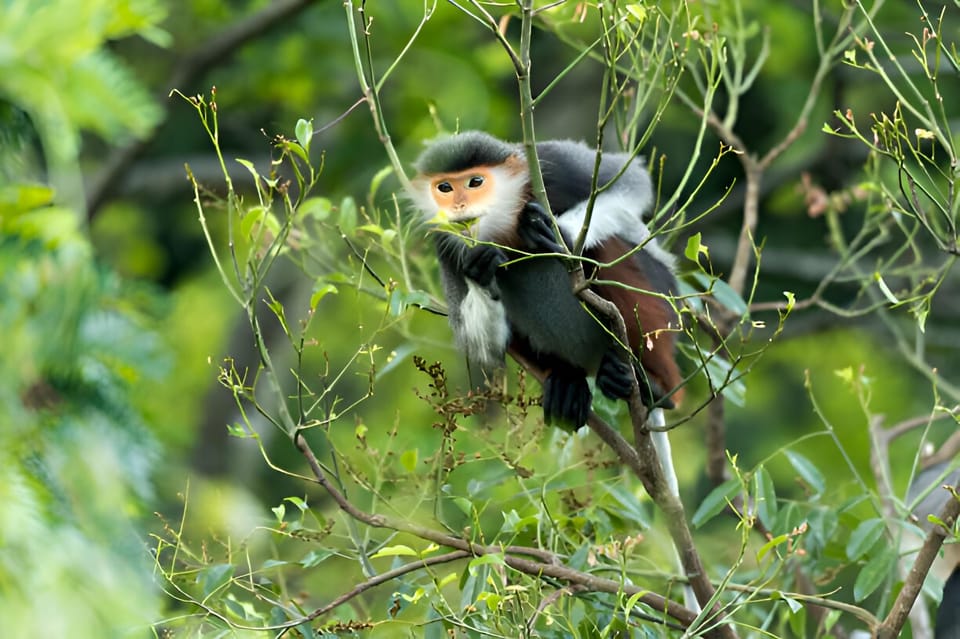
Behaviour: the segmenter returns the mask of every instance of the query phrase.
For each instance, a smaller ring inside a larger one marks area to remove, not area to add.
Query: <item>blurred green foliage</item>
[[[341,3],[313,3],[239,45],[196,75],[182,73],[207,46],[270,3],[251,1],[10,0],[0,7],[0,470],[0,619],[15,635],[101,637],[148,633],[246,634],[195,604],[201,600],[234,624],[280,624],[325,604],[365,578],[435,551],[412,534],[352,527],[324,492],[302,478],[310,472],[289,436],[307,422],[310,442],[356,506],[484,542],[536,544],[567,555],[568,564],[677,595],[680,588],[662,573],[672,553],[660,519],[637,484],[593,436],[543,428],[536,417],[537,384],[511,372],[512,402],[492,416],[449,404],[468,381],[443,317],[416,309],[440,298],[434,258],[398,191],[359,88]],[[820,132],[821,125],[839,132],[848,108],[869,142],[870,114],[893,113],[892,88],[849,61],[829,75],[796,142],[766,176],[757,238],[764,251],[754,302],[811,295],[845,252],[840,241],[870,224],[882,240],[873,263],[902,303],[889,309],[849,270],[823,295],[827,303],[859,312],[838,315],[823,307],[797,311],[745,377],[745,403],[726,410],[732,479],[718,489],[705,485],[702,412],[672,432],[688,516],[697,514],[697,541],[716,578],[738,561],[741,579],[794,589],[793,569],[803,566],[819,593],[841,587],[841,597],[882,612],[900,585],[891,575],[894,532],[883,530],[869,456],[869,425],[882,416],[891,424],[958,402],[954,388],[934,385],[925,371],[935,369],[946,382],[957,378],[956,282],[950,258],[918,260],[950,234],[946,223],[927,236],[892,226],[891,219],[915,219],[903,205],[903,165],[868,159],[869,147]],[[369,4],[372,67],[381,74],[405,54],[381,88],[384,114],[403,163],[441,129],[480,128],[511,140],[521,137],[513,69],[489,31],[450,5],[405,1]],[[537,611],[555,589],[536,579],[518,579],[493,560],[466,560],[406,576],[295,630],[304,636],[437,637],[466,620],[508,636],[538,613],[540,637],[647,636],[650,626],[625,628],[622,596],[563,597]],[[739,102],[735,132],[761,154],[788,132],[819,61],[810,6],[747,0],[694,4],[697,34],[743,40],[748,56],[767,55]],[[719,140],[710,133],[698,147],[699,116],[677,102],[663,113],[643,153],[654,159],[665,199],[695,154],[694,179],[709,174],[691,209],[704,212],[732,186],[734,194],[707,217],[673,236],[675,253],[697,231],[723,277],[739,227],[741,165],[728,154],[710,171]],[[537,107],[537,136],[594,139],[603,68],[589,57],[571,69]],[[543,90],[596,35],[599,23],[584,3],[567,3],[541,15],[532,48],[535,90]],[[886,3],[874,19],[914,81],[924,77],[907,34],[923,28],[912,4]],[[895,489],[903,495],[924,441],[942,442],[957,426],[948,419],[903,439],[890,453]],[[221,116],[217,142],[237,198],[225,196],[222,166],[189,104],[169,91],[209,96],[215,84]],[[783,597],[750,620],[778,636],[813,636],[815,621]],[[149,142],[110,183],[103,206],[84,211],[84,189],[135,136]],[[715,516],[735,494],[757,498],[772,539],[749,536],[742,521]],[[262,373],[249,319],[256,318],[282,390],[251,390]],[[282,154],[298,146],[318,173],[307,194]],[[293,208],[260,202],[274,178],[293,181]],[[214,269],[197,212],[205,212],[213,251],[223,262],[234,296]],[[927,330],[904,344],[888,327],[911,328],[923,312]],[[428,365],[442,361],[449,395],[439,392]],[[943,196],[949,168],[920,184]],[[959,88],[940,83],[948,122]],[[232,253],[244,255],[264,270],[233,271]],[[699,376],[691,381],[692,410],[709,392]],[[283,409],[309,420],[269,424]],[[308,143],[296,134],[301,118],[317,132]],[[687,71],[679,86],[694,95],[701,89]],[[776,322],[750,334],[761,347]],[[186,160],[198,182],[196,195],[183,174]],[[816,212],[809,196],[822,194],[828,210]],[[956,39],[952,13],[940,33]],[[721,108],[737,88],[719,86]],[[831,27],[839,8],[819,7]],[[406,52],[425,10],[432,14]]]

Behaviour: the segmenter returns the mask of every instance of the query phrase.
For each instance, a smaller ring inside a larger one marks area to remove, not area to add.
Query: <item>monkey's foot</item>
[[[464,275],[482,286],[488,286],[493,281],[496,269],[508,260],[502,250],[495,246],[481,244],[469,249],[463,263],[463,271]]]
[[[535,201],[531,201],[526,204],[521,215],[518,233],[530,251],[541,253],[568,253],[567,249],[558,242],[550,215],[546,212],[540,204]]]
[[[591,406],[591,393],[584,374],[577,370],[558,370],[554,369],[543,383],[543,407],[545,423],[549,425],[555,425],[575,430],[586,423]]]
[[[623,359],[614,349],[610,349],[604,355],[596,375],[596,385],[606,396],[612,399],[627,399],[630,395],[633,384],[633,368],[631,364]]]

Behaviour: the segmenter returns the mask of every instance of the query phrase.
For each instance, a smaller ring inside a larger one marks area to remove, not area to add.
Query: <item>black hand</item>
[[[545,423],[575,430],[586,423],[591,406],[591,393],[584,374],[578,370],[570,369],[566,370],[553,370],[544,382],[543,408]]]
[[[502,250],[495,246],[481,244],[473,247],[466,254],[463,264],[463,271],[464,275],[482,286],[489,286],[494,278],[496,269],[508,260]]]
[[[596,385],[606,396],[612,399],[627,399],[632,391],[633,381],[633,368],[629,362],[622,358],[616,349],[610,347],[604,355],[596,376]],[[645,385],[641,382],[641,389]]]
[[[567,249],[557,241],[552,220],[545,210],[535,201],[529,201],[521,213],[518,229],[518,234],[530,252],[546,253],[568,253]]]

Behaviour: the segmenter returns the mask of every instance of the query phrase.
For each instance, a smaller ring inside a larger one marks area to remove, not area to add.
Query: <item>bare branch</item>
[[[878,639],[895,639],[899,634],[921,590],[924,580],[937,556],[945,538],[950,532],[940,525],[936,525],[930,530],[898,595],[888,615],[876,629],[874,636]],[[938,516],[939,520],[952,528],[960,514],[960,500],[955,495],[960,488],[960,483],[951,488],[953,494]]]

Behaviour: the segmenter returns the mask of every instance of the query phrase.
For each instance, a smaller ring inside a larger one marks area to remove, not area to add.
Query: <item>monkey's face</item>
[[[420,175],[413,181],[417,191],[414,195],[414,199],[429,221],[440,223],[468,223],[476,221],[475,232],[480,239],[491,239],[503,232],[516,226],[517,213],[523,206],[527,189],[527,179],[524,165],[516,161],[509,161],[502,165],[473,167],[460,171]]]
[[[431,176],[429,183],[430,192],[438,213],[442,217],[445,213],[448,220],[454,222],[468,221],[480,217],[487,208],[496,191],[496,176],[489,167],[478,167],[464,171]]]

